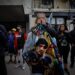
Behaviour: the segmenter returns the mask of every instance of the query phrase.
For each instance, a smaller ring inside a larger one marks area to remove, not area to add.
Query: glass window
[[[64,24],[64,18],[57,18],[56,20],[57,24]]]

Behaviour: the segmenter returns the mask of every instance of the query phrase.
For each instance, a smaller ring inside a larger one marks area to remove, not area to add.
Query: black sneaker
[[[15,65],[17,63],[15,59],[13,62]]]
[[[18,60],[18,63],[20,63],[20,60]]]
[[[72,64],[70,64],[70,68],[73,68],[75,66]]]
[[[9,59],[8,64],[13,62],[11,61],[13,60],[10,60]]]
[[[67,74],[68,75],[70,75],[70,73],[68,69],[64,69]]]

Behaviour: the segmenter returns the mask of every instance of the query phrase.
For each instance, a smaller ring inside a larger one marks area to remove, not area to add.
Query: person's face
[[[42,24],[46,24],[46,19],[42,17],[38,19],[37,22],[38,23]]]
[[[37,48],[37,50],[36,50],[38,54],[43,55],[43,53],[46,53],[47,48],[44,44],[40,44]]]
[[[11,31],[7,32],[10,33],[11,33]]]

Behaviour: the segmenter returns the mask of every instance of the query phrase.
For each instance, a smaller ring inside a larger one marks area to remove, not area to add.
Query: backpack
[[[10,48],[14,48],[14,35],[12,33],[8,35],[8,44]]]

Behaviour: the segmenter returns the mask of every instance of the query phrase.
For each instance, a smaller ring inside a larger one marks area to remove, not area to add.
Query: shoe
[[[75,66],[72,64],[70,64],[70,68],[73,68]]]
[[[20,63],[20,60],[18,60],[18,63]]]
[[[25,68],[26,67],[22,66],[22,70],[25,70]]]
[[[16,65],[15,68],[19,68],[20,65]]]
[[[22,70],[22,65],[19,64],[14,67],[16,68],[21,68]]]
[[[10,60],[9,59],[8,64],[13,62],[11,61],[13,60]]]
[[[67,74],[68,75],[70,75],[70,73],[68,69],[64,69]]]
[[[13,62],[15,65],[17,63],[15,59]]]

